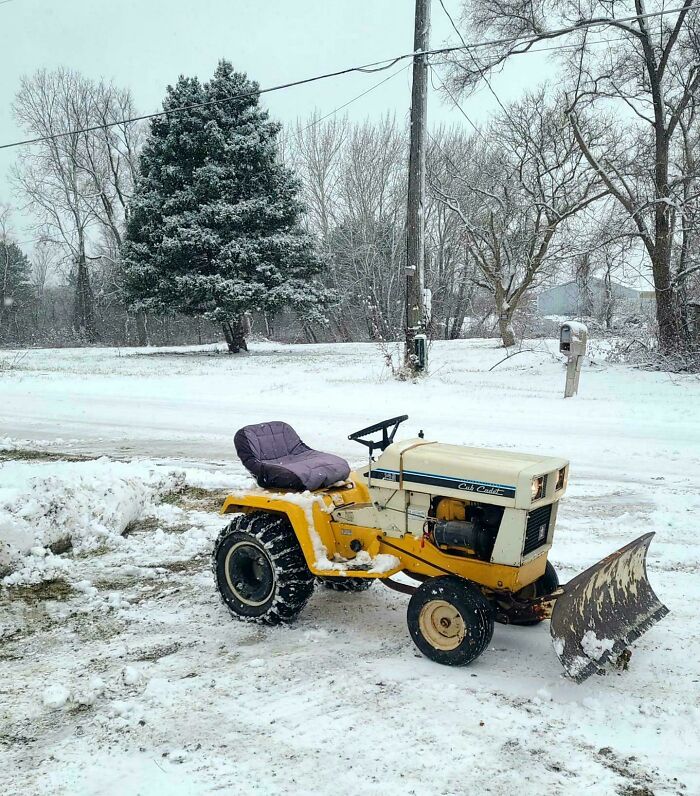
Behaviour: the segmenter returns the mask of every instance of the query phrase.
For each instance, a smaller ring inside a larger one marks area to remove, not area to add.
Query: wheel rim
[[[421,610],[419,617],[419,625],[422,635],[434,648],[447,651],[456,649],[464,639],[466,630],[463,618],[457,609],[448,602],[441,600],[434,600],[425,604]]]
[[[224,564],[224,571],[228,587],[239,601],[250,606],[259,606],[265,603],[270,597],[274,589],[276,580],[275,571],[269,556],[265,551],[252,543],[241,541],[233,545],[227,553]]]

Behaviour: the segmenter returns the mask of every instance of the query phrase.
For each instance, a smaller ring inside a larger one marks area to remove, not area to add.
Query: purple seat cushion
[[[302,441],[292,427],[280,420],[242,427],[235,435],[234,442],[239,457],[244,465],[262,487],[282,488],[294,490],[316,490],[346,479],[351,471],[348,463],[340,457],[311,449]]]

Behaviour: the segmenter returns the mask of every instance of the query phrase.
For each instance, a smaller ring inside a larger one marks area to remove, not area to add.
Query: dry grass
[[[162,497],[162,502],[170,504],[186,510],[215,511],[219,511],[223,502],[229,493],[224,490],[209,490],[197,487],[188,486],[183,489],[167,493]]]
[[[156,567],[174,573],[187,573],[206,569],[209,556],[204,554],[199,554],[191,558],[186,560],[157,564]]]
[[[0,461],[44,461],[49,462],[58,461],[77,462],[94,460],[96,458],[90,456],[29,449],[12,449],[10,450],[0,450]]]
[[[13,586],[7,590],[7,595],[13,599],[18,599],[28,604],[35,604],[46,601],[64,601],[69,599],[76,593],[73,588],[65,579],[59,578],[45,581],[38,584]]]

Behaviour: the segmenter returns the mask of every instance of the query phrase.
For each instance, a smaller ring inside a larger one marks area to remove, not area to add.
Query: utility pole
[[[427,344],[425,332],[424,297],[424,261],[425,257],[424,230],[425,225],[424,204],[426,173],[426,138],[428,75],[428,55],[419,54],[414,56],[413,67],[411,114],[407,218],[406,306],[405,353],[406,364],[416,374],[427,368]],[[415,13],[414,52],[423,54],[429,47],[430,0],[416,0]]]

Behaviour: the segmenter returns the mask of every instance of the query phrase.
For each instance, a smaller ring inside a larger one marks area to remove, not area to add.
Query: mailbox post
[[[567,371],[564,398],[573,397],[578,390],[581,367],[583,358],[586,352],[587,342],[587,328],[584,324],[572,321],[562,324],[560,328],[560,352],[567,355]]]

